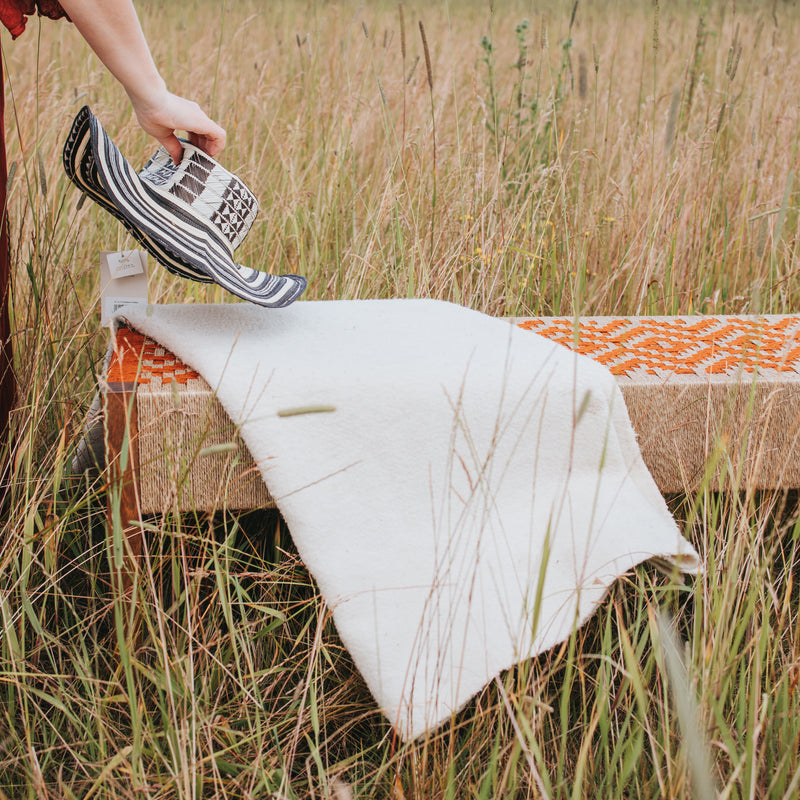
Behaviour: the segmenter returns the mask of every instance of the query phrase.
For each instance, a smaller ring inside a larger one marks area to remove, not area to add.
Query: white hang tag
[[[129,250],[127,251],[109,252],[105,253],[111,279],[115,280],[140,274],[144,272],[146,268],[146,254],[141,251],[135,250]]]
[[[116,252],[103,251],[100,255],[101,287],[101,326],[109,327],[112,319],[119,309],[128,304],[146,304],[148,300],[148,286],[147,255],[144,251],[133,250]]]

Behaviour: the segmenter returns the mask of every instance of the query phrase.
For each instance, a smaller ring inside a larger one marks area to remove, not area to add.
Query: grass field
[[[757,494],[744,485],[720,496],[702,491],[671,499],[673,510],[703,558],[706,572],[679,585],[647,565],[620,581],[591,622],[562,646],[499,677],[444,727],[406,746],[394,738],[337,637],[327,611],[278,518],[267,512],[207,521],[168,516],[152,524],[153,568],[138,587],[136,632],[108,578],[102,480],[77,480],[66,475],[108,336],[99,326],[97,252],[133,246],[116,221],[80,201],[63,174],[59,151],[75,112],[87,102],[135,165],[154,150],[132,119],[125,96],[67,23],[33,22],[20,41],[2,40],[7,79],[11,238],[16,267],[13,303],[19,406],[13,418],[15,450],[0,542],[0,798],[455,798],[580,797],[791,798],[800,795],[800,650],[798,517],[796,496]],[[800,179],[797,175],[800,121],[800,8],[789,2],[464,2],[417,4],[243,0],[136,3],[157,61],[172,90],[193,97],[226,126],[230,140],[221,160],[245,179],[261,200],[262,212],[239,255],[245,264],[308,276],[310,299],[437,296],[493,314],[782,313],[800,310]],[[151,280],[152,301],[223,302],[222,290],[180,281],[157,267]]]

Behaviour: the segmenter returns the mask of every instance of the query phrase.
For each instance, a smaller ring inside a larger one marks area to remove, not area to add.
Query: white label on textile
[[[147,298],[142,298],[120,297],[104,296],[101,302],[101,310],[102,324],[105,326],[110,326],[110,322],[114,315],[122,308],[128,305],[139,305],[147,303]]]
[[[101,252],[100,257],[101,285],[101,326],[109,327],[113,317],[122,306],[133,303],[140,304],[148,302],[148,288],[147,255],[144,251],[133,250],[117,252]]]

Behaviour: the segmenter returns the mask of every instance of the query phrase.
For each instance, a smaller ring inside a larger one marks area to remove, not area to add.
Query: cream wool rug
[[[128,307],[123,313],[130,325],[161,343],[202,374],[238,427],[285,519],[299,552],[332,610],[337,630],[383,711],[404,738],[414,738],[445,720],[503,669],[559,643],[591,615],[613,581],[641,561],[659,555],[687,572],[697,570],[698,556],[681,535],[641,459],[621,395],[611,374],[590,360],[506,322],[447,303],[424,300],[301,302],[276,312],[247,304]]]

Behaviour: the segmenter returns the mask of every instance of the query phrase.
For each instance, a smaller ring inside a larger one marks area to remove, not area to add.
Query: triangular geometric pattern
[[[138,174],[134,171],[88,108],[84,107],[76,117],[64,147],[63,160],[68,177],[103,208],[120,220],[133,236],[166,268],[180,276],[204,282],[213,281],[240,298],[264,307],[277,308],[292,304],[306,288],[306,279],[297,275],[273,275],[236,264],[232,253],[248,233],[258,211],[257,200],[239,178],[188,142],[184,142],[181,162],[176,166],[165,149],[161,147]]]

